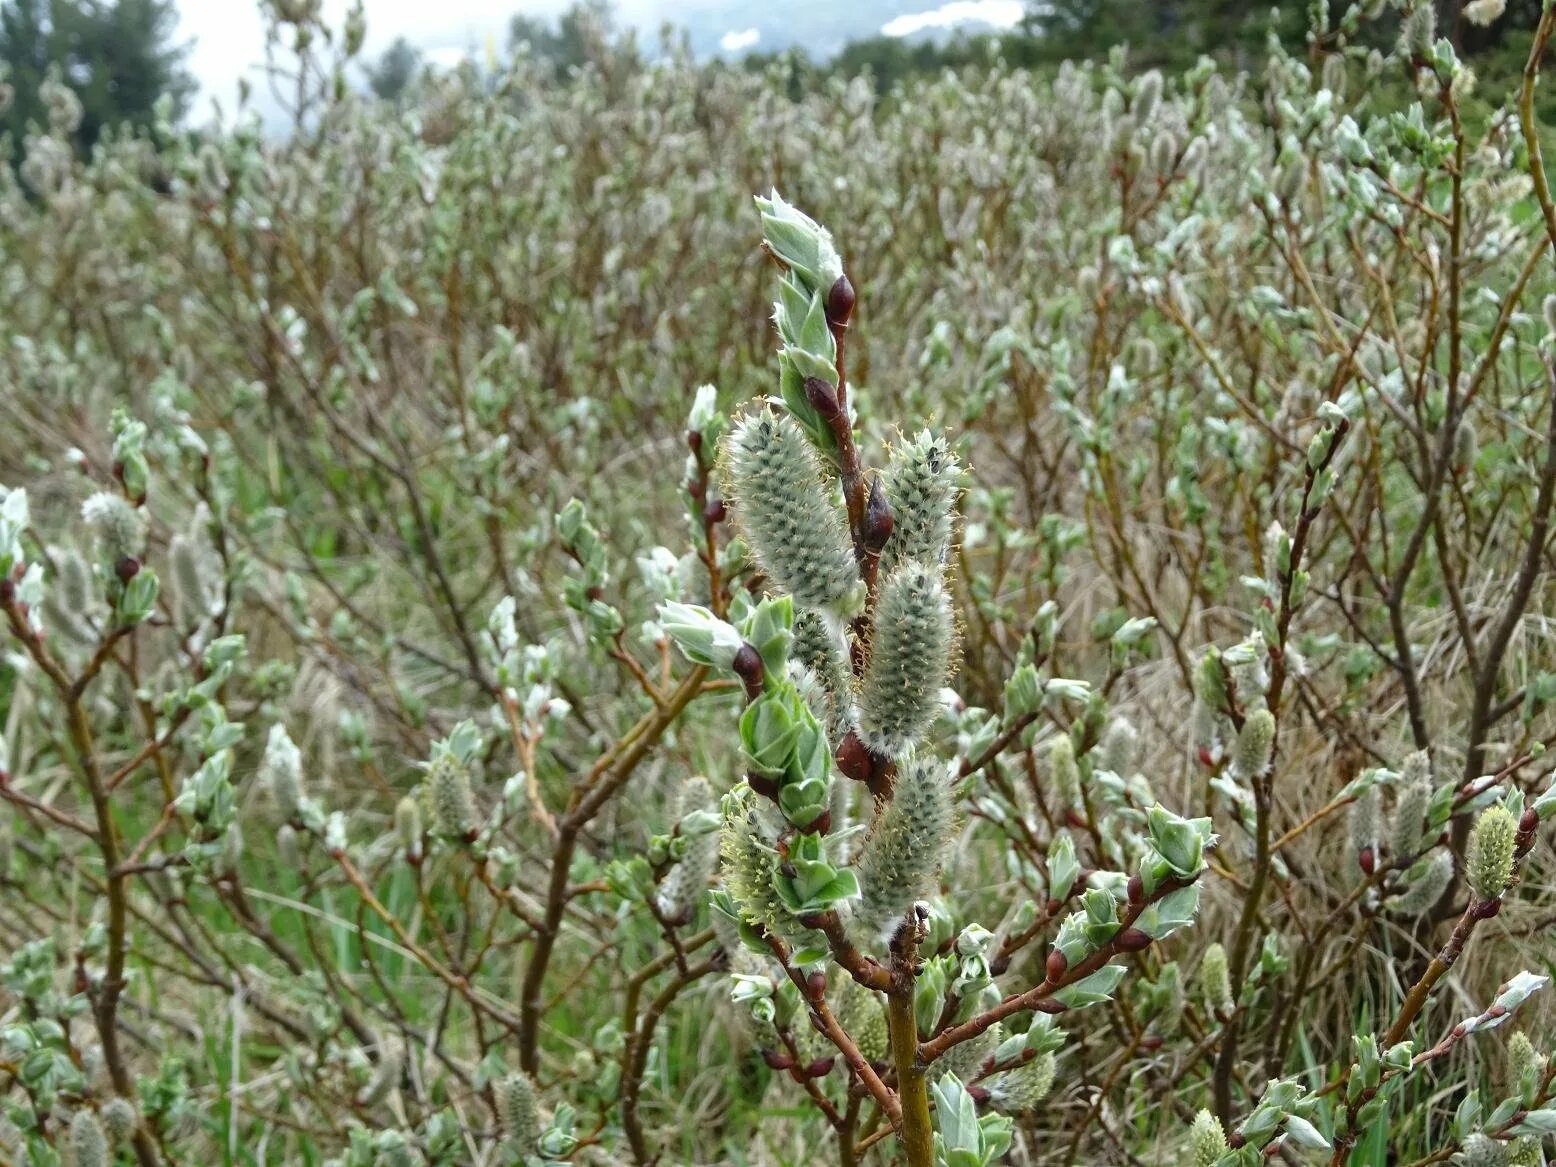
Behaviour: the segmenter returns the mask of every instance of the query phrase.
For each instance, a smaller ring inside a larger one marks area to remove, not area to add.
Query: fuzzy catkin
[[[103,1128],[96,1115],[89,1110],[79,1110],[72,1118],[69,1131],[69,1143],[73,1158],[74,1167],[108,1167],[110,1152],[108,1141]]]
[[[1209,1110],[1202,1109],[1197,1114],[1191,1126],[1189,1152],[1186,1167],[1213,1167],[1229,1150],[1227,1138],[1219,1121]]]
[[[1464,1138],[1459,1152],[1455,1157],[1455,1162],[1465,1167],[1507,1167],[1508,1157],[1506,1145],[1479,1132],[1474,1132]]]
[[[1203,954],[1198,972],[1199,983],[1204,1002],[1211,1014],[1218,1017],[1230,1014],[1234,1006],[1227,955],[1221,943],[1212,943]]]
[[[1039,1055],[1023,1065],[997,1075],[989,1085],[991,1103],[999,1111],[1009,1114],[1017,1114],[1029,1110],[1046,1097],[1052,1088],[1055,1076],[1056,1062],[1054,1053],[1050,1051]]]
[[[1067,734],[1062,734],[1052,740],[1048,753],[1048,773],[1057,804],[1062,808],[1079,807],[1082,800],[1079,766],[1076,760],[1073,742]]]
[[[1238,736],[1234,756],[1234,763],[1239,775],[1246,778],[1261,777],[1270,768],[1276,732],[1276,719],[1269,709],[1258,709],[1248,715]]]
[[[435,755],[428,766],[426,780],[430,793],[434,820],[437,830],[445,836],[462,839],[468,837],[472,831],[476,815],[469,768],[452,752],[442,751]]]
[[[860,737],[872,751],[893,758],[913,746],[929,728],[940,709],[940,691],[948,679],[953,639],[952,608],[938,569],[908,561],[891,574],[882,585],[877,602],[870,659],[860,686],[859,717]]]
[[[1114,717],[1108,724],[1100,744],[1100,753],[1103,769],[1127,778],[1135,772],[1139,765],[1140,747],[1139,732],[1130,720],[1122,717]]]
[[[134,1104],[126,1098],[116,1096],[107,1102],[101,1110],[100,1117],[110,1141],[115,1144],[120,1144],[132,1136],[137,1124],[137,1116]]]
[[[414,862],[421,858],[423,829],[420,805],[415,797],[407,795],[401,798],[397,803],[394,814],[394,826],[397,839],[406,858]]]
[[[1426,841],[1426,818],[1432,794],[1430,762],[1426,751],[1417,751],[1406,758],[1402,767],[1389,841],[1391,854],[1396,858],[1404,858],[1415,855],[1423,849]]]
[[[828,496],[815,450],[798,425],[787,415],[765,407],[745,416],[733,429],[726,445],[727,493],[734,502],[737,517],[762,568],[777,586],[792,595],[798,605],[853,615],[863,600],[863,585],[856,568],[842,513]]]
[[[953,800],[947,767],[933,760],[913,758],[901,764],[890,801],[882,807],[871,832],[861,848],[856,867],[862,893],[854,908],[855,918],[870,935],[884,938],[900,924],[911,905],[934,890],[950,838],[953,821]]]
[[[1003,1025],[995,1024],[986,1031],[950,1048],[930,1065],[929,1076],[931,1080],[936,1080],[952,1072],[965,1083],[973,1081],[980,1071],[985,1061],[994,1054],[1004,1035]]]
[[[1484,810],[1475,821],[1467,846],[1465,866],[1467,883],[1478,900],[1484,901],[1497,898],[1503,893],[1512,875],[1515,855],[1517,822],[1511,812],[1498,803]]]
[[[278,723],[270,729],[260,771],[261,780],[267,785],[282,817],[287,820],[296,817],[302,797],[302,759],[300,751],[288,734],[284,726]]]
[[[1376,845],[1379,835],[1381,813],[1379,792],[1374,786],[1358,796],[1351,808],[1349,818],[1349,839],[1352,852],[1357,854]]]
[[[143,550],[145,538],[145,523],[141,513],[120,495],[107,492],[99,492],[86,499],[81,510],[82,518],[93,531],[96,538],[100,559],[110,567],[127,558],[139,559]]]
[[[1445,850],[1439,850],[1430,857],[1425,868],[1408,884],[1403,892],[1388,905],[1391,912],[1416,919],[1431,910],[1451,882],[1453,874],[1452,856]]]
[[[499,1116],[506,1143],[522,1155],[533,1153],[540,1132],[537,1101],[534,1084],[526,1074],[516,1072],[501,1079],[495,1088]]]
[[[926,431],[895,449],[881,479],[882,490],[893,511],[894,529],[881,554],[880,569],[885,574],[909,559],[935,567],[945,562],[952,533],[952,517],[961,474],[961,465],[944,438]]]
[[[884,1061],[888,1054],[888,1030],[883,1001],[879,995],[849,978],[844,981],[836,1012],[837,1020],[850,1035],[864,1058],[873,1063]]]
[[[717,868],[720,850],[720,835],[716,830],[688,837],[685,854],[665,877],[656,892],[656,905],[660,913],[672,921],[691,919],[707,888],[709,880]],[[683,813],[711,809],[716,806],[711,785],[705,777],[693,776],[685,782],[679,799]]]
[[[786,909],[774,888],[775,851],[767,840],[761,825],[755,792],[743,782],[731,790],[722,803],[724,820],[720,835],[720,854],[724,885],[746,921],[763,927],[777,935],[792,939],[810,934]]]
[[[851,679],[845,646],[820,614],[811,610],[801,610],[795,617],[789,658],[809,669],[826,695],[826,720],[830,737],[840,741],[850,727]]]

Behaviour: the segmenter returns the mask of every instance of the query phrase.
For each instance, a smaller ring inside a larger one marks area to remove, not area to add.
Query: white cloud
[[[732,30],[724,34],[719,43],[722,50],[728,53],[737,53],[753,47],[760,41],[760,30],[754,27],[739,31]]]
[[[980,22],[999,28],[1010,28],[1018,24],[1025,12],[1025,5],[1019,0],[951,0],[936,9],[897,17],[885,24],[881,30],[882,34],[891,37],[904,37],[932,29],[949,29],[966,22]]]

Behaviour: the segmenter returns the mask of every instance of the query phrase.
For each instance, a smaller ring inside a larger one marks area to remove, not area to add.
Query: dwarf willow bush
[[[0,168],[0,482],[0,1162],[29,1164],[884,1163],[1542,1163],[1556,1125],[1550,995],[1552,654],[1549,525],[1556,494],[1556,223],[1534,100],[1556,13],[1541,14],[1515,103],[1479,125],[1464,114],[1474,81],[1421,3],[1318,12],[1304,60],[1273,47],[1257,74],[1130,75],[1124,55],[1042,79],[1000,65],[905,84],[880,108],[863,80],[794,100],[780,70],[755,75],[593,37],[588,63],[561,85],[532,60],[430,77],[396,110],[358,99],[343,79],[363,36],[291,3],[270,11],[272,67],[296,123],[285,143],[253,128],[108,140],[88,163],[65,146],[78,111],[61,85],[14,168]],[[1384,107],[1404,77],[1419,100]]]

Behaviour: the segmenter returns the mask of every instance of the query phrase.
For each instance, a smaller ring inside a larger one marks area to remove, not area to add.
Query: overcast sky
[[[519,12],[550,18],[569,6],[569,0],[364,0],[370,35],[363,56],[372,60],[398,36],[404,36],[435,63],[451,64],[470,51],[483,56],[487,48],[503,49],[510,17]],[[210,120],[213,102],[220,102],[224,118],[232,117],[239,78],[246,73],[255,84],[255,101],[263,111],[268,108],[257,67],[263,57],[263,33],[256,0],[177,0],[181,18],[179,39],[190,46],[188,65],[202,88],[191,114],[197,124]],[[756,0],[614,0],[613,8],[620,22],[653,31],[666,19],[679,20],[700,16],[731,25],[722,42],[725,51],[736,52],[759,46],[758,29],[743,27],[745,15],[751,24],[769,23],[775,13]],[[884,31],[891,35],[907,35],[979,19],[1001,27],[1016,23],[1024,6],[1020,0],[875,0],[865,8],[891,18],[862,32]],[[333,27],[339,27],[350,0],[324,0],[325,16]],[[838,13],[829,0],[812,11],[812,22],[823,25],[822,12],[831,8],[834,23]]]

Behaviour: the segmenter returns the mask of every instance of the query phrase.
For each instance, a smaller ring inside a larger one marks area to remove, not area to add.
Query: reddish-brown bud
[[[809,974],[807,978],[807,991],[811,998],[818,1000],[824,997],[827,985],[827,978],[824,972],[817,970]]]
[[[762,695],[765,673],[765,667],[761,656],[757,649],[748,643],[743,643],[733,658],[731,667],[743,682],[747,701],[754,701]]]
[[[727,517],[727,506],[723,499],[715,495],[709,498],[703,508],[703,517],[706,522],[715,523],[724,521]]]
[[[847,275],[843,273],[837,280],[829,291],[826,304],[826,311],[829,324],[836,329],[846,328],[856,304],[856,293]]]
[[[133,556],[126,556],[117,561],[115,568],[115,573],[120,582],[127,583],[135,577],[141,571],[141,562]]]
[[[1358,857],[1359,866],[1364,873],[1369,876],[1375,872],[1376,866],[1376,859],[1374,848],[1369,845],[1362,849]]]
[[[832,1070],[836,1060],[835,1056],[816,1058],[805,1067],[805,1075],[810,1078],[822,1078]]]
[[[703,436],[701,432],[697,430],[688,430],[686,436],[688,446],[693,453],[700,453],[703,443]]]
[[[864,542],[868,550],[878,552],[883,549],[894,531],[895,519],[891,506],[881,487],[879,476],[872,479],[867,502],[863,527]]]
[[[1045,968],[1046,979],[1050,982],[1057,982],[1063,977],[1068,968],[1068,960],[1062,951],[1056,948],[1050,951],[1046,959]]]
[[[1131,927],[1126,929],[1117,936],[1115,943],[1120,950],[1126,952],[1138,952],[1150,946],[1153,942],[1153,938],[1147,933],[1139,929]]]
[[[761,1053],[764,1060],[770,1068],[780,1071],[790,1069],[794,1064],[794,1059],[787,1053],[772,1049],[763,1049]]]
[[[872,775],[874,767],[869,750],[852,729],[839,744],[835,752],[835,761],[840,772],[853,781],[867,782]]]
[[[838,417],[841,412],[841,407],[835,387],[820,378],[811,377],[805,379],[803,384],[807,400],[824,420],[829,422]]]
[[[1143,880],[1140,874],[1136,873],[1130,876],[1127,886],[1127,895],[1129,904],[1139,904],[1144,900]]]

